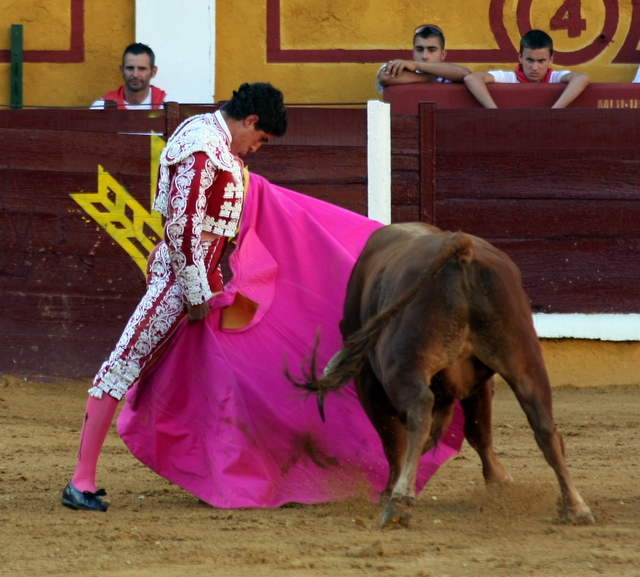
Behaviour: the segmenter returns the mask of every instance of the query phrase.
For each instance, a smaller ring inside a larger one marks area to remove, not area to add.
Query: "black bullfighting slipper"
[[[107,494],[104,489],[100,489],[94,493],[87,491],[82,492],[74,487],[70,480],[68,484],[64,489],[61,501],[64,506],[77,510],[99,511],[103,512],[107,511],[108,505],[99,498]]]

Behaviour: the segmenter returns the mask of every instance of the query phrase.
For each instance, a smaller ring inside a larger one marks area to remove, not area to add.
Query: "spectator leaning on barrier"
[[[383,65],[379,70],[376,81],[376,88],[379,93],[383,92],[384,87],[393,85],[429,82],[463,82],[464,77],[469,74],[469,70],[461,66],[444,62],[446,55],[444,34],[441,28],[432,24],[426,24],[415,28],[413,42],[413,60],[393,60]]]
[[[549,67],[553,62],[553,41],[548,34],[540,30],[531,30],[522,37],[520,45],[519,58],[519,64],[514,71],[505,71],[499,70],[488,72],[476,72],[465,77],[464,81],[467,87],[477,100],[486,108],[498,108],[488,90],[487,84],[494,83],[566,83],[567,87],[551,108],[564,108],[578,97],[584,90],[590,82],[589,78],[581,72],[561,71],[554,71]]]
[[[92,104],[91,109],[103,109],[105,100],[117,101],[118,109],[157,109],[162,108],[164,102],[178,102],[177,98],[167,93],[163,90],[150,84],[157,72],[157,67],[155,63],[155,54],[149,46],[139,43],[135,43],[128,46],[124,51],[120,71],[125,83],[116,90],[109,92]]]

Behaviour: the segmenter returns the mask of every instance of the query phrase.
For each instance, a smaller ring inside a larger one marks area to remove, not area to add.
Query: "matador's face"
[[[272,139],[273,135],[268,134],[262,130],[256,129],[256,124],[259,120],[258,115],[250,115],[241,121],[240,125],[237,126],[232,134],[231,152],[236,155],[242,156],[250,152],[255,152],[266,142]]]

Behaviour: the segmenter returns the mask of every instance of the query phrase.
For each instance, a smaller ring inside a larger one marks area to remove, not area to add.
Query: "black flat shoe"
[[[75,488],[70,481],[63,491],[61,502],[65,506],[77,510],[85,510],[106,512],[109,506],[99,498],[107,494],[104,489],[100,489],[94,493],[87,491],[82,492]]]

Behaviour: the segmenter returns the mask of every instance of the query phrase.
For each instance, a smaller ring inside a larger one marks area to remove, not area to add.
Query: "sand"
[[[534,575],[539,576],[640,575],[640,387],[554,388],[554,415],[565,440],[568,463],[575,483],[597,519],[593,526],[560,525],[557,507],[559,489],[553,472],[544,461],[516,399],[505,385],[498,386],[494,405],[495,446],[503,463],[516,479],[513,485],[488,491],[484,486],[478,457],[465,442],[461,454],[442,467],[416,500],[411,528],[380,528],[381,507],[363,500],[267,510],[218,510],[205,505],[178,487],[161,478],[133,458],[112,426],[100,463],[99,483],[108,490],[108,513],[75,512],[59,505],[61,492],[73,470],[88,381],[31,381],[7,375],[0,377],[0,575],[25,576],[57,575],[86,577],[96,575],[168,577],[212,575],[231,576],[337,576],[375,575],[433,577]]]

